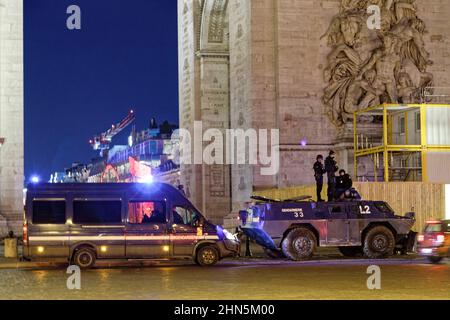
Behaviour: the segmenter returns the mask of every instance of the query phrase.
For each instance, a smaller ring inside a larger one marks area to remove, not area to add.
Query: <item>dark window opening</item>
[[[119,223],[122,221],[121,214],[122,201],[74,201],[73,206],[74,210],[73,215],[73,222],[76,224],[104,224]]]
[[[34,200],[33,203],[33,216],[32,218],[33,224],[66,224],[66,201],[56,201]]]
[[[341,206],[334,206],[330,208],[332,214],[333,213],[342,213],[343,211]]]
[[[374,203],[375,207],[381,212],[383,213],[394,214],[394,212],[392,208],[386,203]]]

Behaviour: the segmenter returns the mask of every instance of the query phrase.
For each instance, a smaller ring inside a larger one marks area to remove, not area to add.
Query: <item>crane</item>
[[[133,110],[130,110],[129,114],[121,121],[117,125],[112,125],[110,129],[105,132],[95,136],[89,142],[93,149],[97,151],[99,150],[102,157],[106,155],[105,151],[109,150],[113,138],[122,131],[128,126],[135,120],[135,115]]]

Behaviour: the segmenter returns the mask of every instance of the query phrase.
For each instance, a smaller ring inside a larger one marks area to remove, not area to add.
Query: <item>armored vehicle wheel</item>
[[[283,253],[280,251],[269,249],[265,248],[264,251],[267,256],[272,259],[282,259],[283,257]]]
[[[441,257],[432,256],[428,257],[429,262],[435,264],[441,263],[440,262],[444,259]]]
[[[218,250],[213,246],[208,246],[201,247],[197,252],[195,260],[195,261],[199,266],[205,267],[212,266],[216,264],[219,260],[219,255]]]
[[[393,255],[395,247],[395,239],[391,231],[387,228],[383,226],[378,226],[373,228],[368,231],[364,240],[364,245],[363,250],[365,257],[372,259],[382,259]]]
[[[82,269],[88,269],[92,268],[95,264],[96,259],[96,255],[93,249],[89,248],[80,248],[80,249],[76,251],[73,257],[73,263],[78,266]]]
[[[362,256],[363,252],[362,247],[358,247],[360,246],[356,247],[339,247],[339,251],[342,252],[340,253],[346,257],[353,257]]]
[[[315,252],[317,240],[313,232],[306,228],[301,227],[291,230],[282,243],[282,251],[285,256],[290,259],[296,261],[306,260],[311,258]]]

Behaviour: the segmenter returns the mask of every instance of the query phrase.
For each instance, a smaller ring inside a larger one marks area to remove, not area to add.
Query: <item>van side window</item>
[[[73,203],[73,222],[76,224],[104,224],[121,223],[122,220],[121,215],[122,201],[99,200],[101,201],[79,201],[75,200]]]
[[[40,200],[34,200],[33,202],[32,220],[33,224],[66,224],[66,202],[63,200],[54,201]]]
[[[174,224],[180,225],[184,225],[193,226],[198,221],[199,217],[199,215],[193,209],[177,206],[175,206],[172,211]]]
[[[164,202],[140,201],[130,201],[128,205],[128,223],[133,224],[160,224],[167,223],[165,208]]]

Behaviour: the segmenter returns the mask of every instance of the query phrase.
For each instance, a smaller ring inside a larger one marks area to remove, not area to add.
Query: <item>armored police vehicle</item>
[[[63,260],[77,265],[82,268],[91,268],[98,259],[192,259],[201,266],[212,266],[222,258],[237,255],[239,251],[239,243],[236,237],[220,227],[212,224],[203,216],[181,192],[172,186],[160,183],[142,184],[127,184],[44,184],[30,185],[27,192],[23,236],[24,245],[23,250],[24,258],[30,260]]]
[[[396,252],[406,253],[412,250],[415,245],[416,235],[411,229],[415,222],[415,213],[409,213],[404,217],[396,215],[389,205],[382,201],[368,201],[356,200],[337,202],[317,202],[308,201],[309,197],[303,197],[283,201],[270,199],[262,197],[253,197],[258,202],[245,211],[240,211],[241,228],[244,233],[263,247],[271,257],[286,257],[292,260],[306,260],[312,257],[317,247],[338,247],[343,255],[352,257],[362,255],[368,258],[379,259],[391,256]]]

